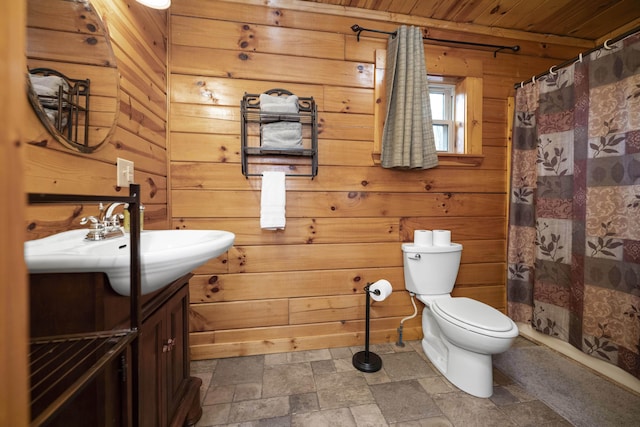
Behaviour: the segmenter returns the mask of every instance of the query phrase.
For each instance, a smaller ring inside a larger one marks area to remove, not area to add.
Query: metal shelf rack
[[[73,79],[56,70],[47,68],[36,68],[29,70],[30,75],[55,76],[66,82],[66,86],[59,86],[56,95],[43,94],[30,92],[31,102],[40,104],[45,114],[44,119],[49,120],[57,131],[62,135],[67,138],[69,142],[81,148],[87,147],[89,143],[90,109],[90,79]],[[47,110],[51,112],[53,118],[46,114]]]
[[[286,171],[286,176],[301,176],[314,178],[318,172],[318,140],[317,107],[313,97],[298,97],[298,114],[287,114],[263,112],[260,107],[260,94],[251,94],[245,93],[241,102],[241,148],[242,172],[245,177],[254,176],[261,176],[265,165],[269,166],[272,171],[282,169]],[[302,126],[302,148],[289,148],[263,147],[261,129],[262,125],[277,122],[299,122]],[[292,96],[292,93],[284,89],[272,89],[263,93],[275,96]],[[259,156],[264,157],[254,162],[249,161]],[[290,158],[284,160],[285,156]]]

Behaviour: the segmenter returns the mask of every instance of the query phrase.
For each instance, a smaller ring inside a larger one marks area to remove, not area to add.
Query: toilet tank
[[[404,269],[405,286],[408,291],[418,295],[432,295],[449,294],[453,289],[459,268],[462,249],[462,244],[452,243],[448,246],[422,246],[406,243],[402,245]]]

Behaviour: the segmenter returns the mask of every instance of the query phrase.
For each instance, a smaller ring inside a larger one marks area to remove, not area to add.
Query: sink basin
[[[86,229],[80,229],[63,232],[44,238],[25,242],[24,248],[25,260],[30,273],[103,272],[107,274],[110,283],[115,292],[124,296],[130,295],[130,235],[98,241],[85,241]],[[218,230],[150,230],[141,232],[140,243],[141,271],[141,289],[143,295],[153,292],[169,284],[178,278],[226,252],[233,244],[235,237],[234,233]]]

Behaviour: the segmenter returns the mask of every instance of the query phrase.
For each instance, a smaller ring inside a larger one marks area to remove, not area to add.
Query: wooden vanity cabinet
[[[201,416],[200,393],[201,379],[190,376],[188,336],[189,280],[192,275],[187,274],[157,292],[142,297],[142,321],[139,333],[140,368],[138,373],[130,372],[130,351],[126,351],[126,359],[109,367],[90,385],[68,403],[49,425],[66,427],[75,426],[118,427],[122,426],[161,427],[193,426]],[[128,327],[129,317],[129,298],[118,295],[111,288],[105,275],[101,273],[76,273],[72,274],[30,274],[30,302],[31,338],[69,334],[80,334]],[[130,379],[132,375],[138,375],[140,424],[132,420]]]
[[[167,298],[162,304],[147,305],[143,311],[143,319],[140,338],[141,365],[139,371],[141,427],[173,426],[194,425],[201,415],[199,391],[201,383],[200,378],[193,378],[189,376],[188,317],[189,300],[188,285],[190,274],[173,283],[169,288]]]

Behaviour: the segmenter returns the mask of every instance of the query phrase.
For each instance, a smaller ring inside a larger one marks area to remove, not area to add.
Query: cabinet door
[[[166,324],[167,338],[171,340],[170,350],[165,353],[165,359],[167,363],[166,371],[166,387],[168,395],[168,408],[169,420],[172,420],[186,390],[186,382],[189,376],[188,333],[188,305],[189,303],[188,284],[179,290],[166,305]]]
[[[166,425],[166,388],[163,383],[165,376],[163,372],[164,366],[163,359],[164,355],[163,348],[165,337],[164,325],[165,321],[165,311],[160,309],[145,320],[141,329],[140,342],[139,390],[140,394],[139,404],[140,422],[140,427],[160,427]]]

